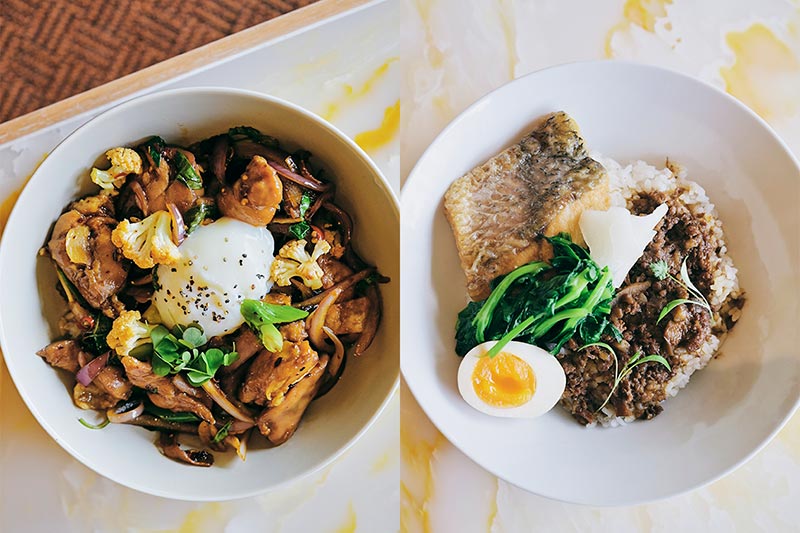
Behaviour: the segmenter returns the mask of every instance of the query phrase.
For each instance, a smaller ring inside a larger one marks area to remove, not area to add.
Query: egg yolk
[[[502,352],[491,358],[482,356],[475,366],[472,376],[472,383],[476,394],[484,402],[495,407],[517,407],[526,403],[532,398],[535,391],[536,383],[535,375],[530,365],[519,357],[506,352]]]

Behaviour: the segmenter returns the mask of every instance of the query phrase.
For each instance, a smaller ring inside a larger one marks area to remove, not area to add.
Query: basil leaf
[[[184,219],[187,225],[187,233],[191,234],[198,227],[199,227],[206,218],[215,218],[218,214],[218,210],[215,204],[202,202],[188,210],[184,217]]]
[[[141,148],[147,150],[156,167],[160,166],[161,158],[161,151],[166,144],[165,140],[159,136],[152,136],[140,146]]]
[[[297,239],[304,239],[307,235],[311,228],[307,222],[303,221],[291,225],[289,228],[289,232]]]
[[[244,139],[248,139],[259,144],[277,148],[279,146],[279,142],[273,137],[263,134],[255,128],[247,126],[239,126],[228,129],[228,135],[234,143],[235,142]]]
[[[181,151],[176,151],[174,159],[177,171],[176,179],[184,183],[189,188],[194,190],[203,189],[203,184],[202,179],[192,166],[187,157]]]
[[[299,209],[300,217],[304,218],[306,213],[310,207],[312,203],[312,196],[308,191],[304,191],[301,198],[299,205]]]

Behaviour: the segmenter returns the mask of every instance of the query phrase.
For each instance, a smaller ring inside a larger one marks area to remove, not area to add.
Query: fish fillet
[[[468,293],[473,300],[485,299],[489,294],[491,280],[529,262],[549,258],[553,252],[543,237],[568,232],[576,242],[584,244],[578,223],[581,213],[586,209],[606,210],[610,203],[608,177],[602,165],[589,157],[576,122],[564,112],[557,112],[543,118],[538,127],[520,141],[455,181],[445,194],[444,209],[454,234],[462,268],[466,274]]]

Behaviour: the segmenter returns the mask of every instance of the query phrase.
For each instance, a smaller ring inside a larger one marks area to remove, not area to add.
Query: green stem
[[[484,303],[480,310],[473,319],[473,324],[476,328],[476,340],[480,343],[485,342],[485,331],[488,327],[495,309],[501,299],[510,286],[523,275],[532,274],[534,275],[550,267],[544,262],[541,261],[528,264],[520,267],[506,275],[491,293]]]

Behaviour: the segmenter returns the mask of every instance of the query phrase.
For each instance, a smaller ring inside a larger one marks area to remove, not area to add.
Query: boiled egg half
[[[489,358],[486,354],[497,341],[490,341],[481,344],[469,351],[463,358],[458,371],[458,385],[461,395],[468,404],[477,410],[489,415],[499,417],[534,418],[546,413],[559,401],[565,389],[566,379],[565,372],[555,357],[546,351],[534,345],[511,340],[495,357]]]

